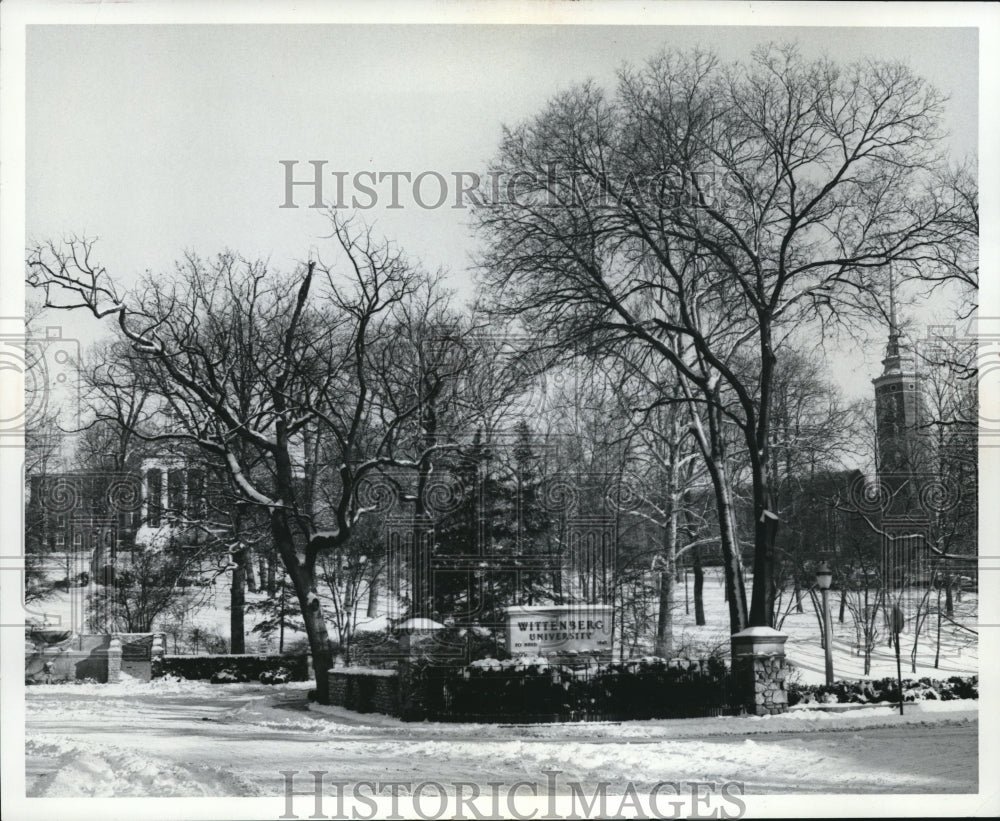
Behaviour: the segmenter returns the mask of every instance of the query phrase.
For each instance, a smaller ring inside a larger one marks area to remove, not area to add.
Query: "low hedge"
[[[547,664],[543,660],[476,663],[459,669],[425,668],[417,677],[424,692],[423,704],[429,717],[445,720],[501,719],[513,722],[590,719],[637,719],[717,715],[738,709],[729,687],[731,681],[724,663],[684,661],[669,664],[661,659],[650,658],[631,663],[606,665],[595,669],[575,670]]]
[[[819,703],[898,703],[900,690],[897,678],[884,678],[879,680],[837,681],[830,685],[809,685],[794,683],[788,685],[789,705]],[[903,679],[903,702],[934,700],[978,699],[978,676],[964,677],[953,676],[945,680],[936,680],[925,677],[917,680]]]
[[[230,683],[256,681],[264,683],[282,683],[286,681],[303,681],[308,679],[308,657],[304,655],[297,656],[275,655],[226,655],[176,656],[166,655],[156,671],[158,675],[170,674],[185,679],[208,680],[217,683]]]
[[[357,666],[375,668],[395,665],[403,655],[400,650],[398,639],[385,630],[375,632],[360,632],[355,635],[350,646],[350,664]]]

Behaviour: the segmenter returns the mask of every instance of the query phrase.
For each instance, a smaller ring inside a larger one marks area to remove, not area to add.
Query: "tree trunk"
[[[654,655],[667,659],[672,656],[672,617],[674,582],[674,574],[669,570],[661,570],[659,574],[659,604]]]
[[[244,613],[246,576],[246,560],[245,551],[240,551],[235,558],[235,566],[232,572],[230,607],[230,654],[242,654],[246,653],[245,642]]]
[[[815,616],[816,616],[820,635],[820,647],[825,650],[825,629],[823,613],[820,597],[813,588],[808,591],[812,603]]]
[[[705,461],[712,483],[720,529],[720,541],[724,570],[724,577],[730,621],[730,633],[740,632],[748,626],[748,618],[742,561],[736,532],[731,489],[726,469],[725,450],[721,421],[717,409],[710,405],[707,414],[710,435],[707,443],[694,410],[692,414],[698,434],[698,440],[705,456]]]
[[[796,613],[804,613],[804,609],[802,601],[802,590],[798,580],[796,579],[794,583],[794,591],[795,607]]]
[[[937,670],[939,667],[941,640],[941,623],[942,619],[941,606],[941,592],[939,588],[937,595],[937,626],[936,645],[934,666]],[[950,580],[948,588],[950,591]]]
[[[674,592],[677,570],[677,545],[679,533],[679,515],[680,499],[676,463],[676,452],[672,452],[669,462],[666,493],[669,506],[667,519],[663,533],[663,559],[665,564],[660,573],[658,619],[654,654],[663,658],[670,658],[673,652],[673,618]]]
[[[377,602],[378,604],[378,586],[375,574],[374,573],[369,583],[368,600],[366,611],[367,618],[372,619],[376,618],[378,613]]]
[[[950,577],[946,580],[945,589],[945,614],[950,617],[954,615],[954,606],[952,590],[953,588],[953,581]]]
[[[748,626],[748,616],[746,608],[746,593],[743,572],[743,568],[733,516],[731,490],[724,480],[717,489],[720,508],[721,541],[724,566],[724,576],[727,593],[730,618],[730,629],[732,633],[740,632]]]
[[[266,566],[266,583],[268,595],[272,597],[276,594],[277,590],[276,573],[276,566],[275,557],[273,552],[267,557]]]
[[[696,550],[694,557],[694,566],[693,570],[694,576],[693,592],[694,600],[696,625],[703,627],[706,623],[703,597],[704,575],[704,571],[700,557],[700,551]]]
[[[286,610],[286,584],[287,572],[282,575],[280,599],[279,602],[279,646],[278,650],[279,654],[283,654],[284,650],[284,646]]]
[[[317,590],[314,566],[298,560],[292,533],[283,510],[276,510],[271,515],[271,527],[273,536],[299,604],[310,647],[316,685],[316,700],[322,704],[329,704],[329,670],[332,665],[332,657],[327,629]]]
[[[255,578],[254,569],[254,565],[251,552],[250,550],[244,550],[239,553],[241,558],[237,560],[242,563],[244,570],[247,591],[251,593],[256,593],[258,589]]]
[[[770,491],[762,469],[755,466],[753,480],[755,505],[753,575],[753,584],[748,622],[749,626],[760,626],[773,627],[776,593],[774,565],[774,550],[778,521]]]
[[[839,615],[838,619],[839,623],[844,624],[846,601],[846,591],[842,590],[840,598]]]

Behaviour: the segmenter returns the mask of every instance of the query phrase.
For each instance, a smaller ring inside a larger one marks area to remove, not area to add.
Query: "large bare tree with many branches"
[[[142,383],[157,400],[152,406],[170,415],[170,426],[137,427],[135,433],[148,442],[192,444],[221,465],[240,500],[265,512],[270,534],[287,572],[302,612],[312,653],[319,699],[326,700],[330,649],[317,586],[317,559],[325,552],[345,544],[372,504],[364,484],[387,465],[419,470],[433,451],[446,445],[411,436],[424,411],[421,393],[387,395],[386,362],[401,355],[392,346],[407,344],[399,329],[427,318],[413,315],[415,297],[420,288],[435,287],[430,277],[389,243],[377,240],[370,231],[335,212],[330,215],[336,262],[309,259],[290,274],[275,273],[264,263],[225,253],[210,261],[188,254],[171,276],[147,277],[134,288],[123,289],[96,260],[92,240],[40,245],[29,251],[27,282],[44,290],[47,307],[84,310],[116,324],[118,335],[130,345],[129,359],[141,365]],[[323,495],[316,492],[314,453],[322,453],[330,468]]]
[[[891,265],[897,276],[942,272],[955,255],[941,250],[961,243],[969,251],[968,199],[942,183],[950,173],[941,150],[943,97],[902,64],[875,62],[841,65],[827,59],[806,61],[793,46],[758,49],[747,63],[726,65],[714,54],[665,52],[638,70],[623,70],[613,95],[588,82],[559,95],[533,118],[505,132],[495,169],[510,182],[503,198],[478,212],[488,247],[482,266],[497,315],[519,318],[562,349],[596,353],[638,343],[669,364],[711,425],[703,437],[707,456],[720,468],[727,427],[738,429],[752,487],[754,585],[749,610],[737,585],[739,545],[725,546],[732,630],[774,623],[775,536],[780,518],[770,480],[773,393],[777,361],[789,335],[805,328],[862,327],[883,313],[879,303]],[[724,492],[719,498],[720,526],[729,528]]]

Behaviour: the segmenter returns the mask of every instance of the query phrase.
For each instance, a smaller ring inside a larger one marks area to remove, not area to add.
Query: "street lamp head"
[[[816,582],[818,587],[823,590],[828,590],[832,584],[833,573],[826,562],[822,562],[816,572]]]

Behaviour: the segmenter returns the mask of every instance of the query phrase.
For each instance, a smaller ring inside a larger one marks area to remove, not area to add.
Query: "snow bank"
[[[104,696],[110,697],[127,696],[178,694],[200,694],[219,693],[221,687],[266,691],[275,685],[263,685],[258,682],[215,684],[205,680],[185,679],[169,675],[152,679],[148,682],[123,674],[121,682],[108,684],[92,683],[42,684],[30,686],[25,690],[27,701],[31,702],[33,696]],[[306,680],[305,682],[289,682],[286,686],[296,689],[307,689],[314,684]]]
[[[354,667],[335,667],[327,671],[331,674],[384,677],[394,677],[398,675],[396,670],[380,668]]]
[[[361,732],[375,732],[393,727],[399,737],[426,738],[472,735],[485,740],[518,738],[562,740],[583,739],[682,739],[760,735],[808,730],[857,730],[909,724],[968,723],[978,721],[978,700],[953,700],[945,702],[932,701],[906,704],[904,715],[900,716],[896,705],[863,705],[851,710],[827,710],[815,707],[798,708],[781,715],[668,719],[625,722],[594,722],[512,725],[434,722],[411,723],[379,714],[358,714],[341,707],[309,704],[309,714],[327,719],[337,732],[349,735]]]
[[[45,741],[27,740],[25,755],[57,760],[58,764],[51,779],[40,779],[33,788],[29,785],[28,792],[31,797],[101,796],[168,796],[175,797],[220,795],[237,788],[242,795],[257,795],[255,784],[231,772],[204,765],[187,767],[156,760],[140,750],[129,750],[107,745],[83,744],[55,738],[47,737]]]

